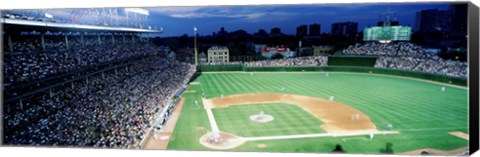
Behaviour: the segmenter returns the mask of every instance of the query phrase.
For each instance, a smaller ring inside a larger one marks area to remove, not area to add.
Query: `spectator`
[[[409,57],[426,58],[434,56],[434,55],[429,53],[424,49],[420,46],[412,44],[413,43],[403,42],[398,42],[386,44],[383,44],[375,42],[369,42],[362,45],[358,43],[354,45],[350,46],[342,51],[342,54],[347,55],[363,55],[386,56],[404,56]]]
[[[466,78],[468,77],[468,66],[467,62],[454,61],[450,60],[444,60],[438,57],[426,58],[402,57],[381,57],[377,59],[375,66],[377,68],[383,68],[404,70],[422,72],[435,74],[451,76],[455,77]]]
[[[110,45],[79,47],[75,47],[70,51],[65,51],[65,49],[56,49],[55,51],[39,52],[30,52],[34,49],[38,49],[38,47],[27,44],[19,44],[26,48],[17,48],[14,50],[29,50],[16,53],[7,52],[4,57],[4,76],[6,84],[13,83],[18,83],[29,82],[44,79],[48,77],[58,75],[64,73],[113,62],[146,55],[154,53],[158,51],[157,47],[150,44],[142,43],[136,43],[132,44],[122,44]],[[47,44],[46,47],[52,48],[57,47],[62,47],[62,44]],[[92,45],[91,40],[87,40],[86,45]],[[77,43],[73,44],[79,46],[79,44]]]
[[[312,56],[308,57],[301,57],[293,58],[281,59],[267,60],[261,61],[247,62],[243,63],[247,66],[253,67],[264,66],[327,66],[327,64],[328,56]]]

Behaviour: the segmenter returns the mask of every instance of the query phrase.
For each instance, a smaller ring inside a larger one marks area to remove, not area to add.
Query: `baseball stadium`
[[[379,154],[417,155],[421,154],[440,155],[460,155],[468,153],[469,136],[468,113],[468,65],[466,61],[443,59],[410,41],[410,28],[384,25],[379,28],[366,28],[364,32],[376,29],[382,30],[364,36],[364,41],[350,45],[332,54],[290,57],[278,59],[250,60],[235,61],[231,59],[211,61],[210,51],[228,56],[228,48],[210,47],[207,63],[200,61],[196,35],[194,40],[193,63],[171,59],[169,46],[160,46],[144,35],[160,34],[164,31],[147,28],[148,11],[136,8],[124,10],[128,15],[123,19],[91,19],[99,14],[114,17],[117,10],[100,11],[71,12],[72,18],[64,20],[52,18],[50,13],[33,13],[18,11],[2,12],[3,35],[3,107],[2,144],[13,146],[81,147],[136,149],[215,151],[284,152],[323,153]],[[391,32],[406,30],[407,34],[401,34]]]

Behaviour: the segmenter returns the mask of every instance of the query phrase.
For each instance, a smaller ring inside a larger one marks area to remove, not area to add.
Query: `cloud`
[[[185,14],[189,14],[194,13],[206,7],[202,7],[198,6],[200,7],[162,7],[150,8],[146,9],[149,10],[151,12],[159,13],[161,14],[173,16],[178,16],[183,17],[180,15]],[[187,17],[187,16],[188,15],[184,16]]]
[[[191,18],[189,19],[198,18],[227,18],[243,20],[246,22],[251,22],[263,20],[266,20],[267,15],[271,15],[286,16],[294,14],[292,13],[271,11],[270,9],[266,9],[262,7],[256,7],[252,6],[244,7],[231,7],[223,6],[219,7],[217,6],[215,7],[168,7],[150,8],[149,11],[160,14],[168,16],[175,18]]]

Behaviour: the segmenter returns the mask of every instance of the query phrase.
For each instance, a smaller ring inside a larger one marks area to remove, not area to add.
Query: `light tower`
[[[195,59],[195,65],[198,65],[198,56],[197,58],[198,55],[197,48],[196,35],[197,37],[196,33],[197,29],[195,25],[194,27],[194,49],[195,57],[194,55]]]
[[[391,42],[391,40],[387,37],[390,37],[391,36],[389,31],[387,30],[389,30],[391,25],[390,16],[392,13],[396,13],[391,11],[390,7],[389,6],[387,12],[383,13],[386,15],[386,19],[383,24],[383,26],[382,24],[383,30],[384,32],[388,32],[389,33],[385,39],[382,39],[378,41],[383,44],[387,44]],[[395,16],[394,18],[396,18]]]

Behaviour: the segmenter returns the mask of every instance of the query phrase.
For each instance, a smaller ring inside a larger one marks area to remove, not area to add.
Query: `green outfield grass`
[[[214,109],[212,110],[220,130],[234,134],[243,137],[273,136],[284,135],[310,134],[315,133],[325,133],[319,126],[323,123],[317,118],[295,105],[278,103],[280,104],[272,103],[270,104],[235,105],[225,108]],[[274,117],[273,121],[265,123],[260,123],[249,120],[249,116],[259,114],[261,111]]]
[[[326,99],[330,96],[335,96],[335,101],[348,105],[361,111],[370,117],[379,130],[387,130],[387,124],[391,123],[401,134],[387,135],[376,135],[372,141],[363,136],[353,137],[328,137],[261,141],[247,142],[231,151],[312,152],[327,152],[332,150],[336,144],[340,144],[348,153],[380,153],[387,143],[393,143],[393,152],[398,153],[423,148],[432,148],[444,150],[449,150],[467,146],[469,141],[448,134],[448,132],[457,131],[468,133],[467,89],[446,86],[446,91],[441,92],[442,85],[421,81],[396,77],[365,74],[329,73],[328,77],[323,73],[252,73],[204,73],[195,80],[200,85],[190,85],[189,90],[196,90],[196,93],[186,93],[182,95],[186,100],[169,145],[167,149],[188,150],[209,150],[198,142],[199,137],[205,133],[195,128],[200,127],[210,130],[207,115],[201,103],[201,90],[205,91],[207,99],[236,94],[257,93],[283,93],[310,96]],[[309,125],[318,125],[323,122],[304,114],[304,119],[312,119],[312,122],[302,122],[309,126],[301,127],[291,127],[300,129],[297,131],[285,132],[281,133],[258,131],[261,126],[255,126],[247,117],[262,110],[275,116],[275,123],[265,129],[284,128],[296,122],[288,117],[286,111],[280,111],[276,106],[297,107],[296,105],[282,104],[270,105],[266,104],[253,107],[249,105],[233,106],[221,109],[213,109],[220,130],[243,136],[272,136],[272,135],[322,132],[321,128],[316,130]],[[260,143],[264,143],[268,147],[260,149],[255,146]],[[195,100],[199,101],[199,107],[194,104]],[[248,131],[241,131],[249,127],[253,129]],[[292,112],[303,112],[296,109]],[[279,89],[287,88],[283,91]]]

